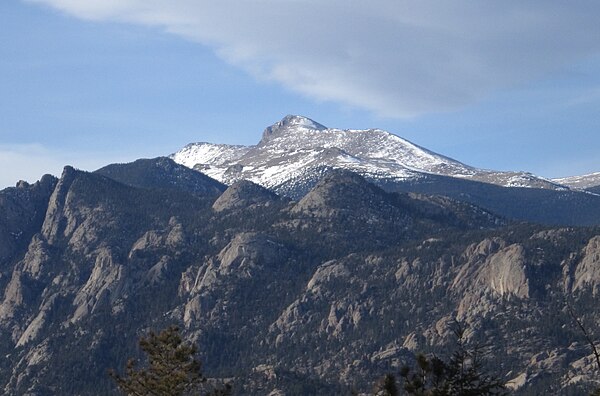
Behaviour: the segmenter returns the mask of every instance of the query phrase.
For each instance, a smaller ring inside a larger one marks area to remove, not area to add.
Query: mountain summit
[[[286,132],[293,131],[297,129],[303,129],[317,131],[322,131],[328,128],[306,117],[294,115],[288,115],[280,121],[266,128],[262,137],[261,143],[265,143],[269,140],[275,137],[286,134]]]
[[[335,169],[353,172],[389,192],[409,192],[445,196],[478,206],[509,219],[555,225],[600,225],[600,187],[594,187],[596,180],[593,174],[584,180],[566,179],[547,180],[527,172],[511,172],[480,169],[426,149],[396,135],[381,129],[366,129],[362,130],[329,128],[309,118],[296,115],[289,115],[265,129],[260,142],[252,146],[244,146],[204,143],[189,144],[170,156],[175,162],[201,172],[229,186],[241,180],[247,180],[297,201],[310,191],[324,175]]]
[[[348,130],[329,128],[309,118],[295,115],[288,115],[278,122],[266,128],[260,142],[254,146],[236,146],[201,143],[190,144],[170,157],[178,163],[200,171],[226,184],[245,179],[284,194],[297,197],[300,190],[305,191],[303,185],[317,178],[325,168],[350,170],[372,181],[383,180],[401,181],[422,179],[432,175],[447,176],[511,187],[527,187],[553,189],[567,189],[560,184],[523,172],[502,172],[479,169],[433,152],[391,133],[380,129]]]

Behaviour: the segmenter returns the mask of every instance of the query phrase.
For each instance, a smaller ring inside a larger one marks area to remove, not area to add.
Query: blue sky
[[[507,170],[525,170],[549,178],[600,171],[600,31],[596,19],[600,9],[596,2],[511,2],[452,2],[452,9],[427,1],[355,1],[273,0],[207,2],[183,0],[162,1],[122,0],[3,0],[0,9],[0,187],[12,185],[19,179],[35,181],[44,173],[58,174],[66,163],[89,171],[109,163],[170,154],[189,142],[201,141],[237,144],[256,144],[264,128],[288,114],[302,114],[333,128],[383,128],[427,148],[477,167]]]

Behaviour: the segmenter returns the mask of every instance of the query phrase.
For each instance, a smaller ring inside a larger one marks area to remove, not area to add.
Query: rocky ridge
[[[214,181],[202,178],[184,179],[180,188],[152,161],[135,164],[148,168],[114,178],[66,167],[59,181],[48,178],[16,199],[12,189],[0,193],[15,198],[13,208],[26,207],[27,197],[39,188],[40,222],[21,221],[32,230],[21,248],[6,251],[0,288],[0,352],[5,358],[0,364],[0,385],[7,395],[99,394],[114,391],[105,369],[124,366],[126,358],[136,354],[135,343],[140,334],[177,322],[188,339],[199,344],[206,374],[233,379],[238,394],[348,394],[352,388],[365,393],[378,376],[413,360],[416,352],[446,353],[452,342],[452,323],[458,319],[469,327],[469,343],[485,343],[493,365],[518,394],[558,393],[569,389],[583,392],[596,377],[591,353],[563,304],[567,298],[577,312],[585,312],[585,324],[594,329],[600,314],[594,299],[599,286],[600,229],[594,228],[559,228],[513,224],[478,207],[444,197],[423,194],[386,192],[355,173],[329,172],[299,201],[288,201],[250,182],[238,182],[223,192],[213,191]],[[19,218],[8,210],[0,213],[0,225]],[[71,372],[68,380],[56,373]],[[143,180],[159,180],[148,185]]]

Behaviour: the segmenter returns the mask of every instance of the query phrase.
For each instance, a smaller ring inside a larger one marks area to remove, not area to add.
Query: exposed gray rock
[[[452,283],[452,288],[465,289],[480,293],[491,291],[500,296],[513,296],[521,298],[529,298],[529,282],[526,271],[526,261],[523,246],[516,244],[505,247],[506,243],[499,239],[486,239],[479,244],[469,246],[463,254],[467,262],[460,270]]]
[[[238,234],[222,249],[216,257],[210,259],[205,265],[193,266],[183,273],[180,280],[178,291],[179,295],[187,298],[183,312],[183,322],[188,327],[199,318],[220,317],[219,320],[226,318],[227,311],[232,308],[227,306],[227,301],[219,301],[218,296],[222,294],[224,289],[231,291],[235,289],[237,285],[242,285],[246,283],[262,282],[265,277],[269,278],[283,270],[280,268],[288,258],[287,249],[281,244],[260,233],[247,232]]]
[[[22,273],[16,270],[12,272],[12,276],[5,290],[4,297],[0,306],[0,323],[5,324],[9,324],[12,319],[14,319],[16,310],[24,304],[24,296],[25,290],[22,281]]]
[[[524,250],[521,245],[515,244],[501,250],[497,253],[490,257],[485,266],[479,274],[478,281],[486,285],[492,290],[501,296],[512,295],[521,298],[525,298],[529,297],[529,281],[526,271],[526,260],[524,254]]]
[[[28,248],[28,250],[23,260],[23,272],[27,273],[32,279],[40,279],[45,274],[46,270],[45,265],[47,265],[50,260],[50,256],[48,250],[48,244],[39,234],[34,236]]]
[[[75,228],[75,221],[72,217],[68,216],[69,212],[65,212],[69,197],[69,193],[71,185],[76,177],[77,170],[67,165],[64,169],[60,179],[50,199],[43,226],[42,227],[42,233],[46,239],[51,243],[57,240],[58,238],[67,234]]]
[[[329,282],[336,278],[349,278],[350,274],[349,270],[345,267],[343,263],[338,262],[334,261],[330,261],[325,263],[318,267],[316,271],[308,283],[306,287],[307,291],[317,294],[319,293],[320,286]]]
[[[595,294],[599,291],[600,285],[600,236],[596,236],[591,238],[582,253],[583,257],[575,269],[573,289],[575,291],[581,290],[587,287],[591,288]]]
[[[112,304],[121,297],[127,286],[125,267],[114,260],[111,249],[103,248],[98,251],[92,271],[88,279],[78,292],[73,301],[75,308],[70,321],[75,322],[92,313],[99,307],[106,304]]]
[[[38,314],[35,317],[28,325],[18,340],[15,346],[20,347],[36,339],[43,331],[47,323],[48,318],[56,308],[57,295],[52,295],[40,305]],[[30,364],[38,364],[41,357],[35,358],[33,362],[30,361]]]
[[[166,249],[173,249],[175,250],[182,247],[186,241],[186,237],[181,224],[175,217],[171,217],[167,227],[161,230],[150,230],[146,232],[137,240],[133,244],[128,256],[131,259],[141,255],[149,254]]]

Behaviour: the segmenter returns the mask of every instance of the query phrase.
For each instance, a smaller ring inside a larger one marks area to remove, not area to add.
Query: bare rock
[[[104,248],[98,251],[94,266],[90,275],[87,281],[79,291],[74,299],[73,303],[75,307],[75,311],[71,318],[71,322],[75,322],[95,311],[100,305],[114,303],[122,294],[126,287],[126,279],[124,266],[114,261],[112,253],[109,249]]]
[[[482,292],[491,291],[500,296],[513,296],[521,298],[529,298],[529,281],[526,270],[527,265],[524,253],[524,248],[518,244],[503,247],[503,241],[486,239],[476,246],[471,245],[464,254],[468,261],[460,270],[452,283],[452,288],[466,289],[472,292]]]
[[[500,296],[511,295],[521,298],[525,298],[529,297],[529,280],[526,273],[526,261],[524,255],[524,250],[521,245],[515,244],[503,249],[489,258],[485,267],[480,273],[478,279],[480,282],[486,285]]]
[[[591,287],[596,294],[600,286],[600,236],[592,237],[583,251],[583,257],[575,269],[574,276],[573,291],[581,290],[587,287]]]

